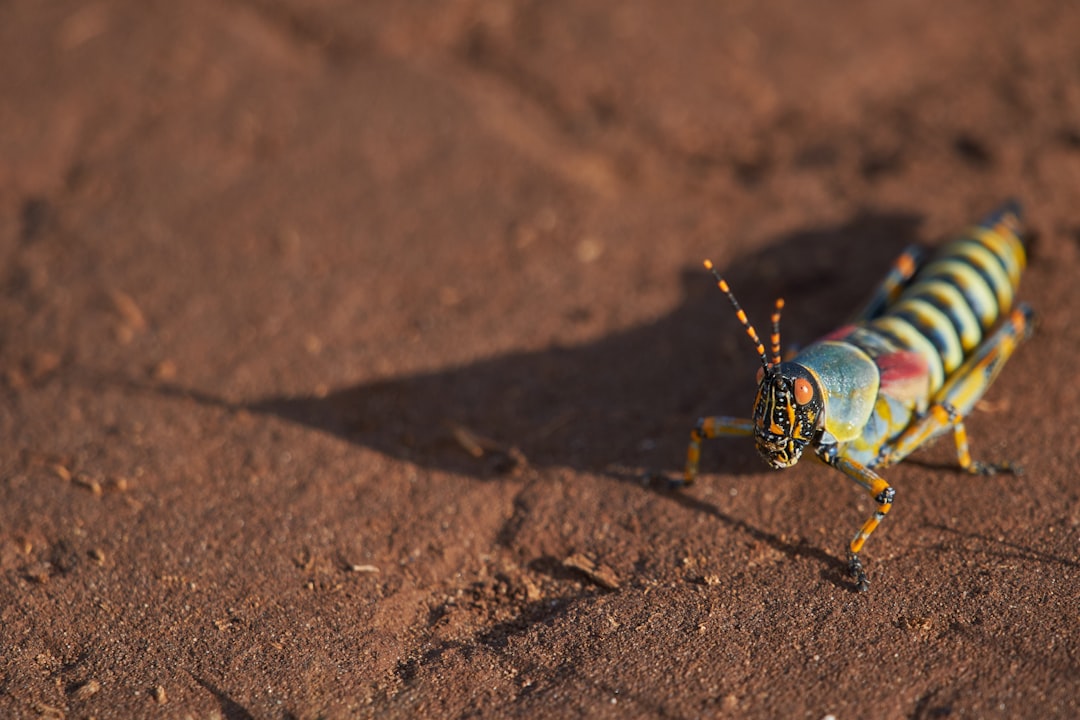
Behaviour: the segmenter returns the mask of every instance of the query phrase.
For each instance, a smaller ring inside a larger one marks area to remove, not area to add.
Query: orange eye
[[[811,383],[806,378],[797,378],[794,383],[794,393],[797,404],[804,405],[812,400],[814,393]]]
[[[756,374],[756,382],[760,385],[764,376],[764,368],[759,367]]]

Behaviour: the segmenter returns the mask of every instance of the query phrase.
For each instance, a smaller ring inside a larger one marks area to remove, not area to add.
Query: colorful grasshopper
[[[705,262],[736,311],[761,360],[752,418],[702,417],[691,434],[684,479],[687,485],[697,478],[702,438],[753,436],[760,456],[776,470],[794,465],[808,445],[823,462],[845,473],[871,495],[878,507],[849,543],[847,567],[861,592],[870,585],[859,556],[865,542],[892,507],[895,491],[875,470],[897,463],[935,436],[953,430],[960,468],[974,475],[1016,470],[1009,464],[984,464],[971,460],[963,421],[1019,344],[1031,332],[1033,312],[1025,303],[1010,311],[1026,256],[1020,237],[1020,208],[1011,201],[925,263],[914,247],[904,252],[854,322],[815,342],[786,362],[781,362],[779,324],[783,301],[778,299],[772,318],[771,358],[727,284],[709,261]],[[986,334],[1003,315],[1005,319],[992,335]]]

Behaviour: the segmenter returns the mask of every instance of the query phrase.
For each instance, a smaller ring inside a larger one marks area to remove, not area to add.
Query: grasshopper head
[[[755,442],[759,454],[772,468],[779,469],[789,467],[798,461],[805,447],[811,442],[824,420],[824,401],[819,384],[810,371],[797,363],[786,362],[764,367],[759,371],[759,386],[753,413]]]
[[[774,470],[789,467],[798,461],[804,449],[813,439],[825,421],[825,402],[818,379],[805,367],[795,362],[782,362],[780,348],[780,315],[784,305],[783,299],[778,297],[771,319],[771,357],[766,354],[765,347],[728,285],[710,261],[706,259],[705,266],[716,278],[719,289],[725,293],[736,312],[736,316],[754,345],[762,365],[758,372],[758,391],[753,412],[754,434],[757,451]]]

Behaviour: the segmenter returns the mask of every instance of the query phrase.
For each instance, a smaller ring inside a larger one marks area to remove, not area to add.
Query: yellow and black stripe
[[[932,396],[972,352],[1001,317],[1007,314],[1013,303],[1021,272],[1026,264],[1025,250],[1020,236],[1020,207],[1014,202],[1006,205],[974,228],[965,236],[945,246],[915,274],[910,283],[884,314],[868,323],[867,329],[880,335],[898,347],[916,351],[928,361],[930,379],[929,391]]]

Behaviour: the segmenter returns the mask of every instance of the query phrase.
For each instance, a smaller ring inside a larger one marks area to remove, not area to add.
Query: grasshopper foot
[[[647,470],[640,475],[641,483],[654,488],[662,488],[671,491],[675,491],[680,490],[691,485],[682,475],[675,475],[657,470]]]
[[[667,488],[672,491],[685,489],[694,485],[694,480],[689,480],[684,476],[669,476],[667,479]]]
[[[854,579],[857,592],[865,592],[869,589],[870,581],[866,574],[861,561],[857,554],[849,552],[848,557],[848,569],[849,575]]]
[[[1007,461],[998,463],[988,463],[973,461],[966,470],[969,474],[985,476],[990,476],[998,474],[1006,474],[1021,475],[1024,469],[1019,465]]]

